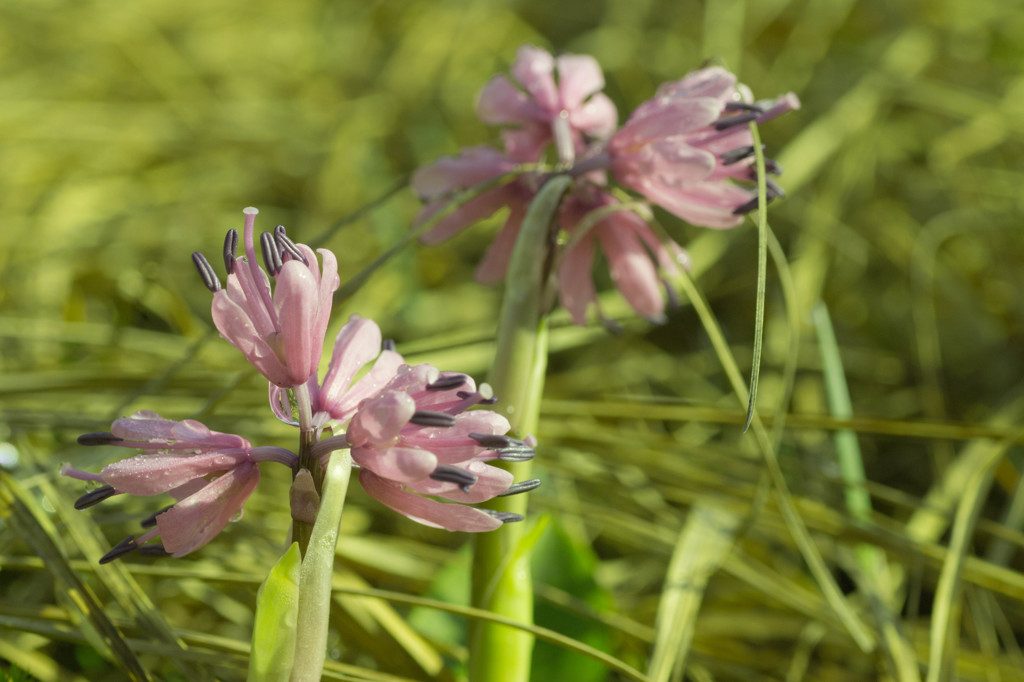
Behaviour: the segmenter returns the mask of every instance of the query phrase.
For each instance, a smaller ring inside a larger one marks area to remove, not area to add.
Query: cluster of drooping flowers
[[[271,408],[278,418],[303,430],[303,440],[313,443],[306,454],[309,464],[323,469],[334,451],[349,449],[365,491],[385,505],[424,525],[459,531],[490,531],[521,516],[467,506],[499,496],[525,492],[539,485],[537,479],[514,483],[509,472],[487,463],[494,460],[519,461],[533,457],[533,441],[508,438],[509,422],[494,411],[468,409],[495,402],[489,387],[459,373],[441,372],[428,364],[411,366],[383,341],[379,327],[370,320],[353,316],[337,335],[328,371],[320,382],[318,371],[334,293],[340,285],[334,253],[320,248],[321,264],[310,247],[292,242],[283,227],[262,234],[260,242],[265,270],[257,263],[255,245],[255,208],[246,208],[243,233],[244,257],[237,257],[238,231],[228,231],[223,254],[228,279],[223,287],[210,262],[198,251],[192,258],[206,286],[213,292],[212,316],[218,331],[269,381]],[[240,517],[243,505],[259,483],[259,462],[279,462],[300,475],[301,455],[276,446],[254,447],[242,436],[215,432],[195,420],[171,421],[144,410],[115,421],[110,432],[87,433],[79,438],[81,445],[110,445],[140,450],[141,454],[107,465],[98,474],[63,466],[63,475],[99,484],[76,501],[80,510],[119,494],[146,496],[168,494],[177,501],[143,520],[144,533],[126,538],[102,558],[105,563],[133,551],[182,556],[206,544],[232,520]],[[372,366],[358,380],[357,373],[372,362]],[[440,502],[425,496],[445,498],[455,503]]]
[[[615,286],[638,313],[651,320],[662,319],[665,304],[658,270],[670,273],[688,265],[687,254],[675,242],[659,237],[642,215],[627,209],[608,181],[609,173],[616,182],[695,226],[732,228],[757,206],[754,139],[748,127],[800,107],[794,93],[760,102],[723,67],[704,68],[660,87],[654,98],[640,105],[619,129],[615,105],[602,93],[604,78],[598,63],[590,56],[564,55],[555,58],[541,48],[522,46],[511,69],[511,77],[496,75],[480,93],[476,111],[483,122],[502,126],[503,151],[487,146],[470,147],[417,170],[412,185],[426,204],[415,221],[420,225],[448,206],[457,194],[475,188],[484,189],[438,220],[422,239],[435,244],[507,206],[508,219],[477,269],[477,280],[490,284],[503,278],[526,208],[549,173],[537,169],[551,147],[557,156],[554,172],[570,173],[577,179],[570,195],[564,200],[557,220],[567,246],[557,261],[559,297],[577,324],[584,324],[588,307],[597,300],[591,273],[595,242],[605,254]],[[766,178],[767,200],[784,195],[776,183]],[[768,158],[767,173],[779,175],[780,168]]]

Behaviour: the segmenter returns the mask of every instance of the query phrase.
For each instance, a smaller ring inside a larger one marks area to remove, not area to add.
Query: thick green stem
[[[332,453],[323,484],[323,493],[319,513],[313,526],[308,548],[303,554],[300,572],[297,632],[296,637],[295,664],[292,670],[291,682],[315,682],[320,680],[325,656],[331,598],[331,584],[338,533],[352,466],[351,458],[348,449]]]
[[[547,325],[542,310],[543,294],[552,254],[552,224],[561,198],[571,183],[569,177],[557,176],[548,181],[535,198],[526,215],[512,255],[498,330],[496,355],[489,380],[499,400],[495,408],[509,419],[514,437],[525,437],[536,432],[547,361]],[[472,601],[474,606],[526,624],[532,624],[533,602],[529,549],[523,541],[526,529],[523,524],[511,523],[493,532],[477,535],[474,555]],[[470,679],[474,682],[525,682],[529,679],[533,637],[524,631],[483,621],[476,621],[470,634]],[[525,515],[527,504],[526,494],[494,499],[489,505],[492,509]],[[530,462],[504,464],[520,481],[530,477]]]

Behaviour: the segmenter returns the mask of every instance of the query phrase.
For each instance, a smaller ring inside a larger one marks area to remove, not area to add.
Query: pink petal
[[[558,87],[561,97],[561,106],[571,111],[580,107],[589,96],[603,89],[605,82],[602,71],[596,59],[588,55],[579,55],[565,54],[556,59],[559,80]]]
[[[396,482],[409,483],[426,479],[437,468],[438,460],[434,454],[424,449],[409,447],[390,447],[386,448],[358,447],[352,449],[352,457],[356,463],[382,477]]]
[[[635,188],[656,204],[694,225],[721,229],[734,227],[743,222],[743,215],[733,215],[733,210],[750,200],[753,195],[748,191],[728,182],[706,182],[685,190],[672,189],[653,184]]]
[[[381,392],[386,385],[394,378],[399,367],[405,364],[401,355],[394,351],[386,350],[381,352],[372,368],[365,375],[355,382],[344,396],[335,402],[325,404],[333,419],[344,421],[350,419],[362,401]]]
[[[429,231],[420,238],[423,243],[429,245],[434,245],[445,241],[467,227],[488,217],[514,198],[514,192],[509,184],[485,190],[479,194],[465,202],[451,213],[443,218]]]
[[[591,270],[593,255],[593,237],[589,235],[567,252],[559,270],[559,293],[562,304],[569,312],[576,324],[583,326],[586,322],[586,311],[589,304],[597,299],[591,274]]]
[[[459,504],[446,504],[437,502],[406,491],[399,485],[390,483],[367,470],[360,470],[359,481],[368,494],[392,509],[423,525],[455,531],[472,532],[481,532],[493,530],[501,526],[502,522],[481,510]]]
[[[510,158],[521,163],[534,163],[542,159],[544,149],[552,140],[551,126],[528,123],[521,128],[503,130],[501,134],[506,151]]]
[[[428,479],[408,484],[408,488],[419,494],[439,496],[458,502],[469,504],[473,504],[489,500],[508,490],[514,481],[514,476],[509,472],[481,462],[468,462],[459,467],[478,476],[478,480],[472,486],[468,492],[463,491],[457,484]]]
[[[338,403],[348,391],[354,377],[361,368],[372,361],[380,353],[382,336],[378,325],[371,320],[353,315],[337,334],[328,371],[321,386],[321,405],[328,406]]]
[[[286,424],[297,426],[298,423],[293,415],[289,397],[288,390],[274,384],[270,382],[269,387],[269,401],[273,414],[281,421]],[[317,404],[315,400],[313,404]]]
[[[656,93],[656,97],[712,97],[724,102],[732,100],[735,93],[736,76],[722,67],[710,67],[689,73],[683,78],[679,80],[662,84]]]
[[[171,509],[157,516],[156,521],[165,550],[178,558],[204,545],[220,532],[241,510],[244,502],[259,483],[259,469],[255,463],[245,462],[216,479],[197,492],[175,504]]]
[[[158,441],[153,445],[167,450],[170,443],[191,449],[206,448],[251,448],[250,442],[240,436],[213,431],[196,420],[173,421],[165,419],[155,412],[149,411],[139,411],[130,416],[118,419],[113,423],[111,431],[116,436],[128,441]]]
[[[630,220],[640,221],[635,214],[618,211],[599,223],[595,230],[609,263],[611,276],[617,287],[636,312],[649,319],[656,319],[662,316],[664,304],[661,292],[661,285],[651,258],[630,228]]]
[[[617,180],[624,185],[631,187],[648,183],[680,188],[694,185],[707,179],[716,168],[716,159],[712,154],[686,144],[682,137],[677,136],[654,141],[642,147],[635,153],[623,156],[613,155],[611,168]]]
[[[618,121],[617,110],[611,99],[602,93],[598,93],[580,107],[570,110],[569,123],[575,128],[593,137],[601,139],[606,138],[614,132]]]
[[[390,391],[382,395],[365,401],[352,419],[347,432],[349,442],[354,448],[368,443],[379,446],[391,444],[416,411],[415,401],[406,394],[395,391]]]
[[[271,316],[271,311],[269,307],[272,303],[272,299],[270,283],[266,272],[257,266],[251,267],[241,258],[236,264],[233,274],[228,276],[227,290],[231,297],[245,312],[250,318],[254,327],[262,338],[277,330],[276,321]]]
[[[238,451],[233,453],[223,452],[213,452],[190,455],[170,454],[145,454],[136,456],[107,465],[100,471],[104,481],[119,491],[135,495],[153,495],[167,492],[192,480],[215,472],[229,470],[249,460],[244,452]]]
[[[526,211],[525,205],[521,202],[514,202],[509,204],[510,212],[503,227],[489,246],[484,257],[478,265],[475,272],[475,279],[482,284],[495,284],[504,279],[515,243]]]
[[[691,99],[669,100],[656,107],[650,108],[642,117],[634,113],[627,122],[612,138],[609,144],[609,152],[613,154],[620,153],[644,144],[653,139],[683,134],[709,125],[719,118],[721,110],[721,104],[713,98],[695,98]]]
[[[686,251],[673,241],[669,240],[667,244],[659,238],[645,221],[641,219],[635,224],[633,228],[638,237],[643,240],[648,249],[655,257],[659,266],[668,273],[678,274],[681,268],[685,270],[690,270],[690,260]]]
[[[242,352],[248,361],[252,364],[269,380],[280,385],[288,385],[289,375],[284,365],[267,343],[258,333],[246,311],[221,290],[214,294],[212,306],[212,318],[222,337]]]
[[[413,188],[421,198],[430,199],[461,189],[466,189],[489,181],[514,170],[517,165],[501,152],[489,146],[478,146],[463,149],[457,157],[446,157],[426,166],[421,167],[413,174],[411,182]]]
[[[541,116],[541,111],[536,102],[516,87],[503,75],[498,75],[491,78],[479,94],[476,106],[477,115],[485,123],[493,125],[520,124],[535,120]]]
[[[530,45],[523,45],[518,49],[516,59],[510,70],[512,75],[525,89],[533,98],[541,108],[549,114],[557,114],[560,108],[559,98],[553,75],[555,61],[551,54],[544,50]]]
[[[322,269],[319,280],[319,290],[317,317],[317,321],[314,333],[314,339],[319,341],[318,348],[314,351],[313,364],[313,373],[317,371],[322,351],[322,344],[330,318],[333,302],[333,295],[340,286],[340,278],[338,274],[337,259],[332,251],[325,249],[318,249],[322,259]]]
[[[278,275],[274,301],[281,330],[285,360],[288,368],[289,386],[302,384],[317,370],[322,342],[322,336],[317,340],[319,300],[319,293],[317,283],[309,268],[300,261],[292,260],[285,263]]]

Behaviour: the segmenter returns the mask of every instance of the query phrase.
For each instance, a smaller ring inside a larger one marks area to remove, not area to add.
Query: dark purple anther
[[[441,391],[455,389],[465,384],[467,379],[466,375],[460,374],[449,374],[440,376],[436,381],[426,386],[426,389],[432,391]],[[463,397],[460,392],[459,397]]]
[[[490,510],[484,509],[484,511],[503,523],[519,522],[524,520],[524,516],[515,513],[509,512]]]
[[[541,485],[541,479],[530,479],[511,485],[510,488],[498,496],[510,496],[527,492],[534,490]]]
[[[786,197],[784,190],[779,185],[769,178],[765,178],[766,187],[766,191],[770,197],[771,196],[782,198]]]
[[[212,267],[202,253],[195,251],[192,255],[192,260],[200,275],[205,286],[212,292],[216,292],[221,289],[221,285],[217,276]]]
[[[280,225],[275,228],[274,237],[280,250],[294,259],[302,262],[308,266],[309,264],[305,256],[293,241],[287,236],[286,231],[283,225]]]
[[[168,505],[162,509],[147,516],[140,523],[141,527],[146,528],[151,528],[156,526],[156,517],[161,514],[172,509],[174,505]]]
[[[467,471],[448,465],[440,465],[430,474],[430,478],[437,481],[454,483],[459,486],[464,493],[469,493],[472,486],[478,481],[478,476]]]
[[[278,247],[271,232],[262,232],[260,239],[260,243],[264,262],[266,269],[270,276],[275,277],[280,271],[283,265]]]
[[[231,275],[234,270],[235,258],[235,254],[237,250],[239,235],[237,229],[230,229],[226,235],[223,250],[224,261],[227,275]]]
[[[733,101],[725,104],[724,109],[727,111],[744,111],[755,112],[759,114],[764,112],[764,108],[757,104],[755,104],[737,101]]]
[[[732,165],[748,158],[754,154],[754,149],[753,145],[748,145],[736,148],[719,155],[719,158],[725,166]],[[764,145],[762,145],[762,150],[764,149]]]
[[[535,454],[533,447],[523,441],[505,436],[487,434],[471,433],[467,435],[480,445],[497,453],[500,460],[508,462],[517,462],[528,461],[534,458]]]
[[[91,432],[79,436],[77,440],[78,444],[84,446],[89,446],[106,445],[120,442],[124,440],[109,432]]]
[[[75,502],[73,507],[77,510],[82,510],[95,505],[109,498],[117,493],[116,489],[109,485],[105,485],[81,496]]]
[[[758,117],[758,113],[753,111],[747,111],[735,115],[723,117],[717,120],[713,125],[715,129],[721,131],[733,127],[755,121]]]
[[[381,351],[396,351],[396,346],[395,341],[392,339],[387,339],[382,342]]]
[[[455,423],[455,417],[446,413],[427,410],[417,410],[410,419],[410,423],[427,427],[452,427]]]
[[[139,547],[135,542],[135,536],[129,536],[120,542],[99,560],[99,564],[105,564],[113,561],[138,549]]]
[[[173,556],[164,549],[161,545],[153,544],[145,544],[138,549],[139,554],[155,558],[163,558]]]

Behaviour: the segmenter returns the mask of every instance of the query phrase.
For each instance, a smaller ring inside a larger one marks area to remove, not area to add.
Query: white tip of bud
[[[243,214],[255,216],[259,213],[258,209],[254,207],[247,207],[243,209]]]

